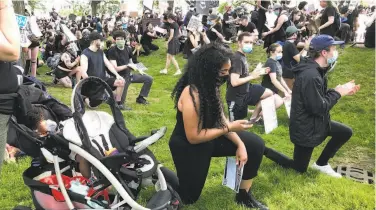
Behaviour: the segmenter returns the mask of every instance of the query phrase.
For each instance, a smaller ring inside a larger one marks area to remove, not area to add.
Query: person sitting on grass
[[[334,89],[327,89],[327,79],[326,74],[332,64],[338,59],[338,52],[335,46],[345,43],[342,41],[335,41],[330,35],[320,35],[313,38],[310,45],[309,58],[303,59],[294,70],[295,80],[292,96],[290,120],[289,130],[290,134],[290,139],[294,145],[294,153],[293,160],[274,150],[269,148],[265,150],[265,156],[274,161],[283,167],[291,168],[301,173],[306,172],[314,149],[322,143],[328,136],[332,137],[326,145],[320,156],[311,167],[330,176],[340,178],[342,175],[334,171],[328,162],[337,152],[352,136],[352,129],[344,124],[331,120],[330,111],[341,97],[355,94],[360,89],[360,85],[355,85],[354,80],[344,85],[339,85]]]
[[[266,206],[254,198],[250,190],[254,179],[256,176],[263,157],[265,144],[262,138],[253,133],[244,131],[253,127],[247,120],[241,120],[230,122],[225,118],[223,105],[221,100],[220,87],[225,82],[231,67],[231,60],[232,52],[218,43],[213,44],[205,45],[196,52],[189,60],[184,74],[177,83],[172,94],[177,112],[176,116],[177,122],[170,139],[169,146],[176,169],[179,182],[179,186],[177,190],[184,204],[191,204],[196,202],[199,198],[205,183],[212,157],[219,157],[236,156],[237,165],[244,167],[239,193],[236,194],[236,202],[249,208],[257,208],[263,210],[268,210]]]
[[[130,64],[133,64],[132,59],[132,54],[131,49],[127,46],[125,44],[126,35],[124,31],[114,31],[113,36],[116,42],[116,46],[111,47],[108,52],[108,58],[111,63],[115,69],[125,80],[125,84],[124,89],[121,100],[121,104],[124,104],[127,94],[128,88],[131,83],[143,83],[143,86],[139,95],[136,100],[136,103],[147,105],[148,101],[144,98],[148,97],[153,82],[153,78],[141,71],[139,71],[139,74],[133,74],[131,70],[134,70]],[[124,105],[125,109],[129,110],[131,109]]]
[[[104,54],[102,47],[103,36],[97,32],[93,32],[89,35],[89,39],[91,43],[89,47],[83,51],[80,62],[81,64],[82,74],[83,80],[88,76],[94,76],[100,78],[106,82],[115,92],[115,99],[120,109],[125,110],[121,103],[121,99],[124,87],[124,80],[122,76],[120,76],[113,66]],[[85,99],[85,101],[89,107],[94,107],[98,106],[102,101],[95,99],[95,96],[101,94],[103,90],[98,90],[98,87],[91,87],[85,86],[88,87],[82,90],[88,98]],[[116,77],[106,77],[106,69],[108,69],[109,73],[113,74]]]
[[[55,73],[56,78],[64,87],[68,88],[72,88],[72,82],[70,77],[75,76],[76,78],[76,84],[81,80],[82,74],[81,68],[79,65],[80,60],[80,56],[77,56],[77,52],[75,49],[74,43],[69,43],[66,48],[66,51],[62,54],[61,59],[54,73]],[[84,77],[88,77],[85,74]]]

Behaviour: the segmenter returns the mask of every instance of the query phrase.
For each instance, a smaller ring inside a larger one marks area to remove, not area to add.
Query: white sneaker
[[[174,75],[175,76],[182,74],[181,70],[177,70]]]
[[[167,69],[164,69],[160,71],[160,74],[167,74]]]
[[[340,178],[342,177],[342,175],[334,171],[330,165],[331,164],[328,164],[324,166],[319,166],[315,163],[311,166],[314,170],[315,169],[321,172],[333,177]]]

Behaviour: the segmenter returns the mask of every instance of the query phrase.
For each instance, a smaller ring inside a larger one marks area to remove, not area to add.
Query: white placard
[[[156,26],[154,29],[154,31],[164,34],[168,33],[167,32],[167,30],[159,27],[160,26]]]
[[[202,24],[200,19],[198,17],[194,16],[192,16],[187,26],[187,30],[194,31],[199,31],[200,28],[202,28]]]
[[[65,24],[60,24],[60,27],[64,34],[67,38],[68,43],[69,42],[73,42],[78,40],[77,39],[75,35],[71,32]]]
[[[28,38],[28,32],[26,30],[22,29],[20,31],[20,43],[21,47],[26,48],[27,48],[31,45],[31,41]]]
[[[41,37],[42,35],[42,34],[36,21],[36,17],[35,16],[31,16],[29,19],[30,31],[31,29],[32,34],[36,36],[37,37]]]
[[[290,118],[291,106],[291,97],[284,97],[283,99],[286,110],[287,113],[289,118]]]
[[[237,165],[236,164],[236,159],[232,157],[227,157],[226,160],[226,164],[224,172],[224,176],[222,184],[225,186],[226,186],[238,193],[239,191],[239,189],[242,178],[243,173],[244,165],[240,167]]]
[[[271,131],[278,127],[278,124],[276,111],[275,107],[274,96],[273,97],[269,97],[261,101],[262,110],[263,114],[264,126],[266,135],[267,134],[271,132]]]
[[[144,6],[151,10],[153,9],[153,0],[143,0],[143,6]]]

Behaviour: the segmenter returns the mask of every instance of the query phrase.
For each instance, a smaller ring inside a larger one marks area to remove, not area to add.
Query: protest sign
[[[274,97],[269,97],[261,101],[261,104],[263,112],[263,116],[265,132],[267,134],[271,132],[273,130],[278,127],[277,117],[274,99]]]
[[[24,16],[16,14],[16,18],[19,28],[25,28],[27,24],[28,19],[26,18],[28,17]]]

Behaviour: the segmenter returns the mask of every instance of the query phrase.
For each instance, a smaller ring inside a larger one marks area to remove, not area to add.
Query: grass
[[[268,159],[264,158],[252,189],[256,197],[266,203],[271,209],[278,210],[313,209],[338,210],[342,209],[353,210],[374,209],[374,201],[375,195],[373,186],[355,182],[345,178],[341,179],[335,179],[318,173],[310,169],[307,174],[301,175],[291,170],[283,169]],[[361,167],[374,172],[375,154],[375,128],[374,123],[375,115],[374,92],[375,88],[374,61],[375,52],[369,49],[348,48],[340,51],[339,62],[335,70],[329,76],[329,86],[333,87],[353,79],[361,85],[361,90],[355,96],[342,98],[331,112],[332,119],[346,124],[353,128],[354,135],[351,139],[338,153],[331,161],[332,166],[340,164],[347,164]],[[148,100],[152,103],[148,106],[137,105],[135,101],[142,86],[135,84],[130,85],[127,101],[134,111],[123,112],[128,128],[136,135],[148,134],[150,130],[165,126],[169,128],[166,136],[150,148],[158,159],[167,167],[174,169],[173,163],[168,146],[168,141],[175,124],[175,112],[170,95],[173,87],[177,81],[177,77],[172,76],[175,69],[171,68],[167,76],[159,75],[159,70],[164,69],[165,59],[165,49],[161,40],[156,41],[163,48],[148,57],[139,58],[149,68],[148,73],[154,77],[154,83]],[[185,208],[191,210],[217,210],[244,209],[233,202],[234,193],[221,185],[224,167],[224,158],[214,158],[201,197],[197,203]],[[30,158],[19,159],[18,165],[8,164],[3,167],[0,183],[0,209],[10,209],[17,205],[33,206],[29,189],[23,184],[22,173],[30,164]],[[261,136],[265,141],[267,146],[274,148],[292,157],[293,146],[289,140],[287,115],[283,107],[277,111],[279,127],[270,134],[265,135],[261,127],[255,127],[250,130]],[[48,69],[42,66],[40,78],[48,85],[48,92],[66,104],[70,103],[71,89],[65,89],[60,86],[51,86],[51,77],[43,75]],[[257,63],[266,61],[266,55],[260,47],[255,47],[254,53],[248,56],[250,66],[254,67]],[[312,161],[316,159],[322,150],[325,143],[314,150]],[[182,68],[185,61],[180,54],[177,59]],[[101,107],[101,110],[109,111],[108,107]]]

